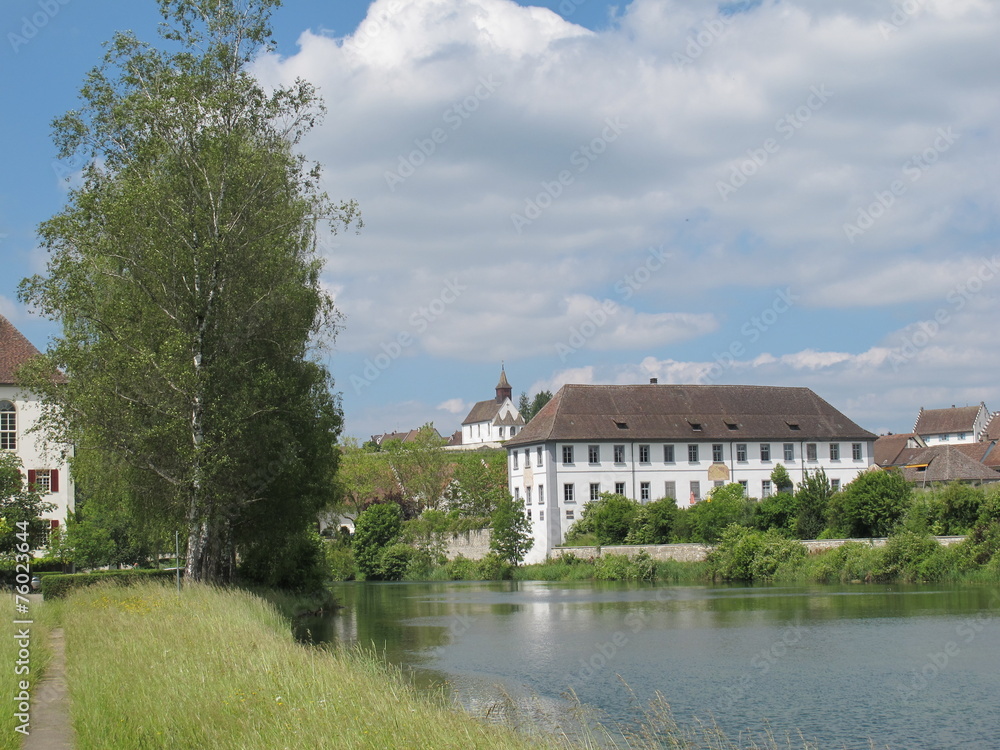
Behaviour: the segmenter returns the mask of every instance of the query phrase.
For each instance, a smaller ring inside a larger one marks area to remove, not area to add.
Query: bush
[[[43,598],[48,599],[64,598],[76,589],[88,587],[96,584],[110,582],[118,585],[125,586],[161,578],[165,583],[174,580],[177,572],[171,571],[132,569],[125,570],[111,570],[72,574],[54,574],[43,576],[41,580],[41,591]]]
[[[921,568],[928,569],[937,567],[933,565],[929,568],[923,563],[942,550],[939,543],[930,536],[904,531],[889,538],[883,550],[882,565],[876,576],[882,580],[900,580],[906,582],[913,582],[922,580]]]
[[[781,565],[795,565],[806,557],[805,548],[798,542],[785,538],[775,531],[760,531],[733,524],[724,531],[718,545],[708,554],[708,562],[713,574],[725,581],[741,581],[770,580]]]
[[[326,560],[330,578],[335,581],[346,581],[353,580],[356,575],[356,567],[352,547],[339,545],[329,545],[326,551]]]
[[[626,539],[626,544],[666,544],[672,541],[675,523],[679,510],[673,498],[664,498],[645,505],[640,505],[633,516]]]
[[[384,549],[394,543],[400,537],[402,526],[402,516],[399,506],[394,503],[372,505],[360,514],[356,523],[354,537],[352,543],[357,570],[365,579],[378,580],[381,575],[381,556]]]
[[[761,531],[773,530],[777,533],[787,538],[796,538],[796,531],[799,508],[799,503],[795,496],[789,493],[781,492],[774,495],[761,499],[754,509],[752,517],[753,527]]]
[[[453,559],[447,562],[446,567],[445,565],[447,576],[450,580],[478,580],[479,576],[479,571],[477,561],[471,560],[462,555],[458,555]]]
[[[275,542],[274,546],[252,545],[245,551],[239,565],[239,572],[242,582],[265,587],[296,591],[320,591],[328,579],[329,568],[327,564],[325,543],[316,531],[309,530],[291,534],[281,542]]]
[[[719,539],[726,528],[732,524],[749,527],[756,502],[745,497],[742,485],[735,482],[721,487],[714,488],[706,499],[686,510],[691,534],[688,540],[712,545]]]
[[[895,530],[910,504],[912,491],[910,486],[897,470],[873,470],[861,474],[844,488],[841,501],[836,508],[841,517],[830,525],[842,526],[851,537],[887,537]]]
[[[383,549],[379,557],[375,578],[388,581],[398,581],[403,579],[416,552],[414,548],[404,543],[395,543]]]
[[[603,555],[595,560],[594,567],[594,576],[595,580],[616,581],[651,581],[655,579],[656,571],[656,566],[648,554],[644,552],[640,552],[634,556],[613,554]]]
[[[499,554],[495,552],[490,552],[481,559],[476,566],[480,580],[510,580],[513,576],[513,571],[516,566],[510,563]]]
[[[795,495],[797,507],[794,536],[799,539],[818,539],[826,526],[833,495],[832,488],[824,471],[820,469],[811,474],[807,472]]]
[[[609,545],[624,544],[633,520],[639,508],[639,504],[621,495],[607,493],[603,493],[598,501],[587,505],[584,512],[584,517],[588,516],[599,545]]]

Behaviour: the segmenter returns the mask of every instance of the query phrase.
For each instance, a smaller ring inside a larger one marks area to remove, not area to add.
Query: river
[[[586,707],[598,710],[605,726],[635,726],[643,707],[661,695],[682,727],[715,720],[731,739],[745,732],[800,736],[825,748],[890,748],[894,750],[996,750],[1000,740],[1000,587],[961,585],[739,587],[540,582],[346,583],[335,588],[344,609],[308,624],[314,641],[373,646],[425,687],[444,686],[459,704],[478,716],[500,716],[552,730],[575,732],[570,692]]]

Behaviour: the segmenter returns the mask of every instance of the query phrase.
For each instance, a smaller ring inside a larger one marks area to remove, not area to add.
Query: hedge
[[[130,569],[97,571],[91,573],[61,574],[43,576],[41,582],[41,592],[45,599],[64,598],[75,589],[89,586],[109,580],[119,585],[128,585],[141,581],[156,579],[171,580],[175,578],[175,571],[162,570]]]

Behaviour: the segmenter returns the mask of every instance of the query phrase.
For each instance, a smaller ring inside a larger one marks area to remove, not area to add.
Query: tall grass
[[[171,588],[151,584],[128,588],[103,588],[78,592],[66,603],[67,674],[72,700],[72,712],[80,750],[134,750],[138,748],[209,748],[216,750],[302,748],[507,748],[522,750],[545,745],[504,728],[485,724],[447,706],[442,699],[424,699],[382,663],[362,655],[296,645],[286,622],[272,605],[246,592],[191,585],[179,595]]]

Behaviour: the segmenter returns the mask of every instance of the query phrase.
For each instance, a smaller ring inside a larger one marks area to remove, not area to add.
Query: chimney
[[[653,377],[649,379],[649,383],[652,384],[658,384],[658,379],[659,378]]]

